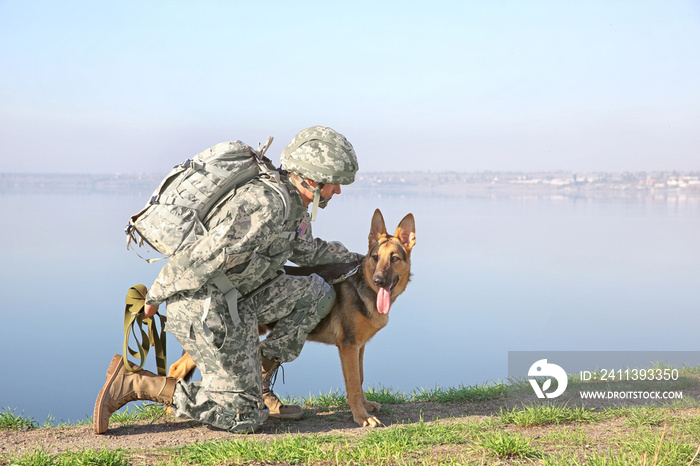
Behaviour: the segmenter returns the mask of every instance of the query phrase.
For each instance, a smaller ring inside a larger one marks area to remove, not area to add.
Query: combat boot
[[[101,434],[107,431],[110,415],[129,402],[139,400],[147,400],[162,403],[166,406],[172,405],[174,392],[177,379],[157,375],[145,370],[140,370],[136,372],[131,372],[126,369],[121,355],[114,355],[106,374],[107,381],[98,395],[94,410],[94,430],[96,434]]]
[[[261,357],[262,365],[262,394],[264,403],[269,410],[269,418],[298,420],[302,418],[303,414],[303,410],[300,406],[294,405],[284,405],[272,390],[273,378],[280,366],[280,363],[266,359],[265,357]]]

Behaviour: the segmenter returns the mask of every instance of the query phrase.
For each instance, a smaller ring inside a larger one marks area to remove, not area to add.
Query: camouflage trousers
[[[281,362],[293,361],[300,353],[307,335],[321,319],[318,308],[330,309],[327,300],[333,298],[331,287],[318,276],[294,277],[284,275],[238,306],[239,323],[235,325],[222,294],[210,284],[195,292],[176,295],[167,304],[167,331],[173,334],[201,371],[203,380],[196,382],[179,381],[174,394],[173,405],[176,416],[190,418],[215,427],[235,432],[249,432],[263,424],[269,413],[262,400],[261,353],[268,359]],[[272,332],[260,343],[257,324],[276,322]]]

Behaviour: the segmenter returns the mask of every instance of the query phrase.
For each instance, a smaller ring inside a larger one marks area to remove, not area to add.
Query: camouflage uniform
[[[254,179],[218,203],[205,221],[208,233],[182,252],[172,256],[147,294],[145,302],[156,306],[167,300],[167,330],[174,335],[202,372],[202,381],[190,383],[178,382],[173,397],[173,405],[178,416],[189,417],[216,427],[233,431],[251,430],[265,422],[268,413],[261,396],[260,353],[267,359],[282,362],[292,361],[299,355],[308,334],[324,316],[318,313],[320,301],[329,299],[332,288],[318,276],[294,277],[282,274],[282,266],[289,260],[301,266],[358,260],[361,256],[350,252],[340,243],[329,243],[312,237],[309,214],[296,187],[287,180],[283,180],[291,201],[288,219],[283,222],[284,205],[281,196],[260,180]],[[243,297],[236,312],[230,313],[224,296],[211,281],[222,270]],[[274,329],[263,342],[259,342],[257,324],[276,322]]]

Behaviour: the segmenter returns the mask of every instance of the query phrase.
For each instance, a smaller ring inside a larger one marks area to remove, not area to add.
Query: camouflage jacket
[[[284,205],[280,196],[259,180],[255,179],[238,188],[214,207],[204,222],[209,232],[186,249],[171,256],[146,296],[146,303],[158,305],[177,293],[198,291],[219,271],[223,271],[243,296],[276,276],[288,260],[301,266],[340,262],[350,262],[362,257],[349,251],[340,243],[328,242],[312,237],[311,226],[308,212],[296,187],[289,181],[284,182],[291,199],[288,221],[283,222]]]

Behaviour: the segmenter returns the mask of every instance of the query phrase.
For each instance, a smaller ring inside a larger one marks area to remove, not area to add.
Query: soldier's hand
[[[144,311],[144,313],[145,317],[149,318],[156,314],[158,310],[159,306],[154,306],[149,304],[145,304]]]

